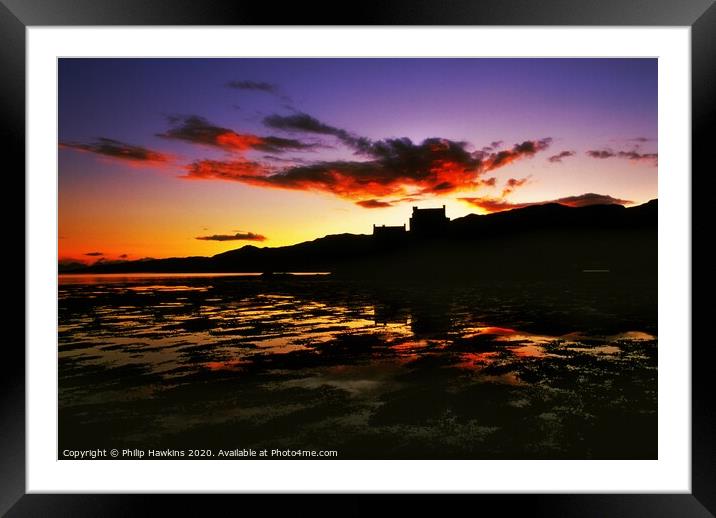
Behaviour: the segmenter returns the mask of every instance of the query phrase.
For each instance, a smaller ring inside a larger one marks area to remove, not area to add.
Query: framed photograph
[[[217,3],[208,8],[194,4],[4,1],[0,13],[7,152],[26,170],[26,348],[11,350],[5,382],[1,510],[11,516],[65,513],[82,516],[134,513],[147,506],[135,493],[468,493],[515,501],[532,513],[583,516],[711,516],[716,508],[713,405],[705,382],[712,354],[695,338],[691,305],[694,238],[692,222],[704,218],[691,200],[696,169],[705,167],[714,75],[716,10],[711,2],[570,4],[509,2],[363,6],[345,20]],[[712,285],[706,274],[693,293]]]

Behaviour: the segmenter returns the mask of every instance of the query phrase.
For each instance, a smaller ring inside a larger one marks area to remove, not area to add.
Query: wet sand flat
[[[606,277],[551,281],[474,281],[450,285],[403,282],[376,285],[324,276],[299,276],[269,279],[253,276],[131,276],[60,280],[58,333],[59,391],[59,449],[118,448],[237,449],[279,449],[336,450],[341,459],[643,459],[657,456],[657,321],[655,285]]]

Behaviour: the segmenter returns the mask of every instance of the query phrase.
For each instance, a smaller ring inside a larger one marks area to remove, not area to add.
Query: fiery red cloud
[[[215,145],[219,147],[242,151],[251,149],[262,143],[262,139],[258,136],[247,134],[239,134],[232,131],[228,131],[224,133],[217,134],[210,144]]]
[[[523,142],[508,150],[490,153],[467,151],[467,143],[435,138],[427,139],[419,144],[413,143],[409,138],[374,141],[361,140],[360,154],[367,155],[372,159],[364,161],[331,161],[277,168],[242,158],[230,161],[200,160],[188,165],[186,178],[228,180],[266,187],[325,192],[356,201],[362,201],[361,206],[375,209],[377,198],[447,193],[495,184],[495,178],[481,179],[484,174],[507,165],[519,159],[530,157],[549,146],[551,139]],[[516,185],[525,181],[512,179]],[[380,199],[380,203],[391,203]]]
[[[479,208],[489,213],[551,203],[556,203],[571,207],[582,207],[591,205],[610,204],[628,205],[634,203],[631,201],[612,197],[612,196],[593,193],[585,193],[585,194],[538,202],[513,203],[500,198],[480,197],[464,197],[458,199]]]
[[[324,145],[288,138],[237,133],[233,130],[215,125],[199,116],[173,116],[169,118],[171,128],[157,136],[218,148],[236,153],[231,160],[202,159],[184,166],[186,173],[182,178],[193,179],[234,181],[261,187],[324,192],[348,199],[365,208],[382,208],[407,199],[427,195],[436,195],[496,185],[495,177],[483,178],[485,174],[545,150],[550,146],[552,138],[524,141],[504,150],[501,141],[496,141],[478,151],[470,151],[468,143],[441,138],[429,138],[417,144],[408,138],[373,140],[323,123],[306,114],[300,113],[288,116],[273,115],[264,119],[265,126],[282,131],[336,137],[341,144],[365,160],[342,160],[305,162],[300,159],[278,160],[272,155],[262,161],[244,156],[246,152],[257,151],[278,153],[313,149]],[[159,152],[106,139],[90,144],[64,144],[72,148],[141,163],[166,162],[170,157]],[[503,197],[528,180],[511,178],[506,184]],[[258,88],[259,84],[244,87]]]
[[[206,160],[197,161],[187,166],[187,174],[181,178],[192,179],[218,180],[235,181],[242,181],[245,183],[251,183],[250,178],[260,177],[268,173],[267,167],[261,163],[244,159],[239,159],[230,161]]]
[[[408,138],[373,140],[321,122],[306,114],[300,113],[288,116],[271,116],[263,119],[266,126],[283,131],[332,136],[365,160],[344,160],[304,162],[299,159],[261,161],[243,156],[247,151],[280,152],[312,149],[320,145],[291,138],[238,133],[233,130],[215,125],[199,116],[174,116],[169,118],[171,128],[158,136],[219,148],[236,153],[231,160],[199,159],[185,166],[186,173],[182,178],[232,181],[261,187],[324,192],[354,201],[359,206],[370,209],[389,207],[396,203],[425,195],[438,195],[496,185],[496,177],[484,178],[487,173],[532,156],[549,148],[552,141],[550,137],[518,143],[506,149],[501,141],[495,141],[477,151],[470,151],[468,143],[441,138],[429,138],[417,144]],[[166,163],[169,155],[107,139],[100,139],[92,144],[63,144],[71,148],[140,163]],[[513,206],[504,200],[483,198],[463,198],[468,202],[481,204],[493,211]],[[528,178],[510,178],[502,189],[503,198],[527,182]],[[222,236],[201,236],[196,239],[219,240]],[[223,236],[227,239],[240,239],[235,236]],[[558,157],[569,156],[563,151]],[[634,161],[642,157],[629,156]]]

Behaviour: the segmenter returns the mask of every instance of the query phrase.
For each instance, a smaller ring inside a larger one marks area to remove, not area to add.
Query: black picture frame
[[[708,300],[714,289],[713,277],[697,259],[698,232],[712,234],[708,225],[698,226],[696,222],[709,222],[706,202],[697,204],[695,199],[710,192],[712,146],[708,130],[715,116],[716,64],[716,6],[709,0],[453,0],[448,3],[424,0],[363,1],[355,4],[310,2],[278,4],[219,0],[0,0],[0,103],[1,109],[0,134],[6,164],[14,164],[16,172],[25,169],[25,29],[29,26],[52,25],[197,25],[528,25],[691,26],[692,92],[692,278],[699,279],[692,287],[692,300]],[[709,383],[714,358],[713,345],[705,336],[707,316],[692,303],[692,344],[684,344],[685,352],[692,345],[692,493],[686,494],[583,495],[480,495],[478,505],[498,505],[502,511],[559,516],[714,516],[716,512],[716,413]],[[167,496],[125,495],[41,495],[25,493],[25,355],[17,340],[6,342],[0,394],[2,422],[0,429],[0,513],[9,516],[130,516],[167,511]],[[205,497],[180,497],[176,499],[183,514],[207,511]],[[371,512],[373,502],[353,495],[343,511],[353,515]],[[328,506],[314,504],[304,510],[310,515],[336,513]],[[411,501],[425,511],[423,497]],[[17,221],[15,210],[5,221]],[[272,509],[281,504],[281,499],[274,500]],[[18,187],[24,192],[24,182]]]

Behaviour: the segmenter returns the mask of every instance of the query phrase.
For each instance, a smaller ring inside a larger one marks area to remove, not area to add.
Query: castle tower
[[[409,229],[411,234],[420,237],[438,237],[447,234],[450,219],[446,217],[446,213],[445,204],[440,208],[434,208],[420,209],[417,207],[413,207],[412,215],[410,219]]]

